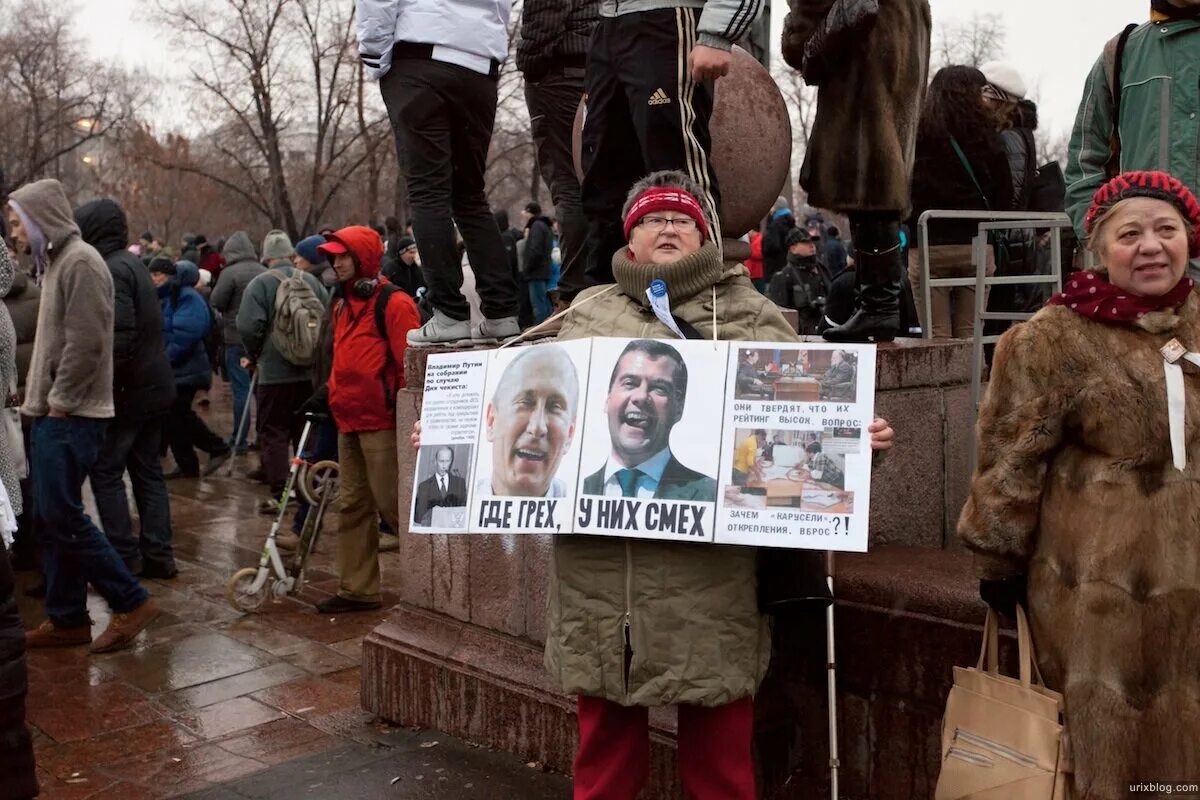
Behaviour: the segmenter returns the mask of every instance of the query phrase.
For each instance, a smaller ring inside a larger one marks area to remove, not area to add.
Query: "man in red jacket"
[[[331,310],[333,330],[333,364],[327,384],[328,405],[337,427],[340,465],[338,560],[340,583],[337,594],[316,606],[324,614],[376,609],[381,606],[378,555],[378,516],[398,531],[398,465],[396,447],[396,395],[405,384],[403,368],[408,331],[420,327],[419,315],[414,301],[379,274],[385,246],[377,233],[366,226],[349,226],[325,237],[327,242],[318,248],[333,264],[339,286]]]

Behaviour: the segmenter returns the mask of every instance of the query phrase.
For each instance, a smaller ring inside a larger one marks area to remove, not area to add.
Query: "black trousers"
[[[229,445],[212,431],[196,413],[193,408],[193,401],[200,387],[189,387],[177,386],[176,398],[171,410],[169,419],[165,424],[166,440],[174,457],[177,467],[188,476],[197,476],[199,472],[199,462],[194,450],[199,449],[211,455],[229,450]]]
[[[424,277],[433,307],[454,320],[469,319],[469,305],[461,290],[464,278],[456,246],[455,224],[461,234],[475,278],[484,317],[494,319],[517,315],[517,287],[511,275],[499,230],[488,206],[485,189],[486,158],[493,130],[497,101],[497,83],[492,78],[463,67],[425,59],[398,58],[379,84],[395,135],[399,162],[406,179]]]
[[[687,68],[687,55],[695,44],[698,14],[695,9],[679,8],[634,13],[600,20],[593,33],[587,66],[587,113],[583,133],[583,165],[582,204],[589,223],[587,281],[591,285],[613,282],[611,258],[625,243],[620,212],[633,183],[650,172],[679,169],[693,179],[703,190],[701,201],[714,228],[712,237],[719,241],[719,191],[710,160],[711,144],[709,125],[713,107],[713,84],[694,82]]]
[[[174,569],[173,541],[168,491],[163,476],[159,454],[164,419],[158,415],[135,419],[115,419],[109,423],[104,444],[89,475],[102,527],[107,537],[130,571],[136,573],[149,563],[165,569]],[[124,480],[128,471],[140,522],[140,531],[134,532]]]
[[[585,286],[587,221],[582,208],[580,184],[575,170],[573,140],[574,123],[585,89],[585,69],[578,67],[560,68],[551,71],[537,81],[526,83],[525,92],[540,173],[549,187],[561,233],[560,246],[562,265],[558,288],[562,299],[569,302]]]

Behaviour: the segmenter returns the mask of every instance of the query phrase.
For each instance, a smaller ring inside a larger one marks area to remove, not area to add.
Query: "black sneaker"
[[[165,480],[185,479],[194,479],[200,477],[199,472],[185,472],[177,468],[166,472],[163,476]]]
[[[361,601],[343,597],[339,595],[335,595],[315,605],[316,610],[322,614],[331,614],[375,610],[379,609],[383,606],[380,601]]]
[[[210,476],[216,473],[219,468],[232,457],[232,451],[231,447],[217,453],[210,455],[208,462],[204,471],[204,476]]]
[[[143,567],[137,575],[139,577],[148,579],[169,580],[175,578],[178,574],[178,570],[173,564],[168,565],[157,562],[145,562]]]

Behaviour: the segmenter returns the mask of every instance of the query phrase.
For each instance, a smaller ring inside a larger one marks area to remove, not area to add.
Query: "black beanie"
[[[788,233],[785,240],[785,247],[790,247],[797,244],[811,242],[811,237],[805,228],[797,226],[791,229]]]

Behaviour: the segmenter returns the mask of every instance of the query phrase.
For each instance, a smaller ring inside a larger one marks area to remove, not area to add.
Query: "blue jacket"
[[[181,261],[176,264],[176,274],[157,290],[162,303],[163,333],[167,355],[172,367],[177,387],[210,388],[212,379],[211,366],[205,345],[205,340],[210,330],[212,318],[207,303],[193,288],[199,280],[199,268],[190,261]]]

